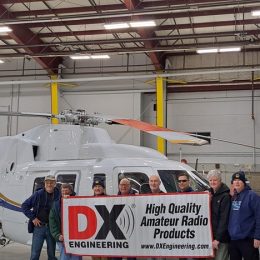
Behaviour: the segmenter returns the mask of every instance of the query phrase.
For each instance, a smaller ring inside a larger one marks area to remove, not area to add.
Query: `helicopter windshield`
[[[177,181],[177,176],[181,173],[188,173],[190,177],[190,185],[194,191],[203,191],[208,189],[209,187],[207,186],[207,182],[203,177],[203,181],[201,181],[202,177],[196,172],[196,173],[193,172],[194,175],[189,174],[187,171],[183,170],[158,170],[159,175],[164,186],[167,192],[179,192]]]

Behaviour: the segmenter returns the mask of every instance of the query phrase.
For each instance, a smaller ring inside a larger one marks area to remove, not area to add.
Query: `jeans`
[[[51,236],[49,228],[47,225],[44,225],[40,227],[34,227],[33,235],[32,239],[31,256],[30,260],[39,260],[44,240],[46,240],[47,246],[47,248],[48,260],[57,260],[57,258],[55,256],[55,252],[56,242],[52,236]]]
[[[57,242],[60,252],[60,260],[82,260],[82,256],[75,255],[69,254],[67,253],[66,255],[65,250],[65,248],[63,243],[61,242]]]
[[[218,248],[219,249],[215,252],[215,256],[214,260],[229,260],[229,254],[228,250],[229,244],[227,243],[219,243]]]

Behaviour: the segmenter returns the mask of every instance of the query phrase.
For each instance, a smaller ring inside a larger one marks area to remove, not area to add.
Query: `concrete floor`
[[[12,242],[11,243],[4,247],[0,247],[0,259],[3,260],[29,260],[30,258],[30,246],[28,246]],[[47,253],[45,249],[42,250],[42,251],[40,260],[46,260],[47,258]],[[83,257],[84,260],[89,260],[92,258],[88,257]]]

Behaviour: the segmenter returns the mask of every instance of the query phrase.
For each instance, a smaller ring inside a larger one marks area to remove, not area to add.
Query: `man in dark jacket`
[[[106,196],[105,183],[103,179],[101,178],[96,177],[93,182],[92,187],[92,191],[93,189],[94,196]]]
[[[229,194],[230,191],[226,184],[222,183],[221,172],[218,170],[210,170],[207,176],[211,189],[211,218],[213,233],[213,242],[212,244],[215,251],[215,260],[229,260],[228,248],[229,242],[230,241],[228,231],[228,224],[231,201],[231,198]]]
[[[247,184],[245,175],[246,174],[242,171],[232,174],[232,182],[234,189],[234,194],[232,198],[232,203],[229,220],[228,230],[231,238],[230,247],[230,260],[241,260],[243,256],[243,260],[259,260],[259,253],[258,249],[260,245],[260,199],[258,195],[254,192],[251,189]]]
[[[22,203],[22,208],[23,212],[29,219],[29,224],[31,223],[33,227],[33,232],[31,252],[31,256],[30,260],[39,260],[44,240],[46,240],[47,246],[48,260],[56,260],[55,253],[56,242],[50,233],[48,222],[49,222],[49,213],[54,201],[58,200],[60,196],[59,191],[56,187],[56,181],[54,176],[50,175],[45,177],[44,188],[37,191]]]
[[[127,196],[135,195],[136,194],[136,190],[135,192],[131,187],[131,184],[129,180],[126,178],[124,178],[120,180],[119,184],[119,188],[118,195],[122,195]],[[122,257],[111,257],[113,258],[109,258],[112,260],[122,260]],[[125,259],[129,260],[136,260],[136,258],[132,257],[129,257]]]
[[[57,202],[56,200],[50,212],[49,217],[49,225],[51,234],[57,242],[60,252],[60,260],[80,260],[83,258],[80,256],[65,253],[65,249],[63,244],[64,238],[62,233],[61,220],[61,202],[62,198],[66,198],[70,196],[75,196],[72,185],[68,184],[69,183],[65,183],[61,185],[61,197]]]
[[[120,180],[119,184],[119,188],[118,195],[132,195],[136,194],[136,190],[135,192],[131,187],[131,184],[129,180],[126,178],[124,178]]]

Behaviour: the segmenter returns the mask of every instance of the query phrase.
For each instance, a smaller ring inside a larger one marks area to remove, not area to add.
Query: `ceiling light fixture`
[[[129,23],[131,27],[135,27],[133,28],[140,27],[149,27],[156,26],[156,25],[155,21],[151,20],[149,21],[134,21]]]
[[[88,55],[71,55],[70,58],[74,60],[83,60],[90,59],[90,56]]]
[[[260,10],[254,10],[256,11],[251,11],[251,15],[254,16],[260,16]]]
[[[241,51],[241,47],[229,47],[225,48],[219,48],[219,52],[221,53],[226,52],[237,52]]]
[[[203,54],[216,53],[220,52],[218,53],[233,52],[237,52],[241,51],[241,47],[225,47],[221,48],[212,48],[202,49],[198,49],[195,51],[199,54]]]
[[[5,33],[13,31],[12,30],[12,29],[6,26],[0,26],[0,33]]]
[[[110,57],[110,56],[106,54],[90,55],[79,54],[77,55],[70,55],[70,58],[74,60],[81,60],[96,59],[109,59]]]
[[[106,24],[104,25],[105,29],[109,30],[118,29],[129,28],[129,24],[125,23],[114,23],[112,24]]]
[[[199,49],[195,51],[199,54],[216,53],[218,52],[218,49],[216,48],[210,48],[206,49]]]
[[[2,60],[0,60],[0,64],[3,64],[5,62]]]
[[[111,57],[108,55],[91,55],[91,58],[94,59],[108,59]]]

